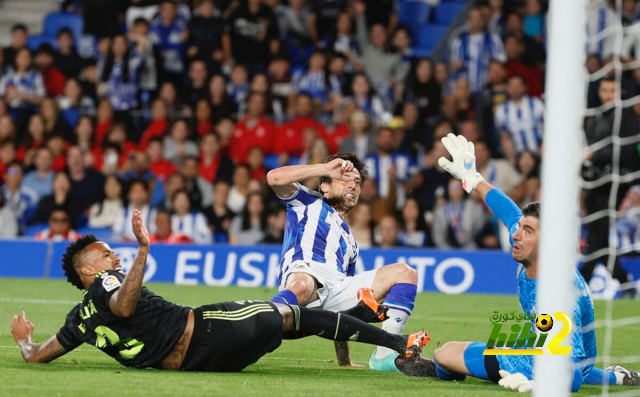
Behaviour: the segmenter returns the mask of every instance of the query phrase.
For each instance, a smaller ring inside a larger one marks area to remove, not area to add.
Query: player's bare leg
[[[317,281],[314,277],[307,273],[301,272],[294,272],[289,275],[286,281],[285,290],[278,292],[271,300],[272,302],[282,304],[288,304],[305,306],[320,298],[317,293],[318,285]]]
[[[417,272],[405,263],[396,263],[379,268],[373,281],[372,288],[378,297],[378,301],[383,302],[388,309],[388,313],[389,319],[383,322],[382,329],[393,334],[402,334],[405,326],[412,312],[417,292]],[[373,353],[369,362],[369,368],[384,371],[397,371],[395,364],[395,359],[396,355],[393,350],[382,347],[378,347]]]
[[[337,341],[353,341],[384,346],[397,352],[405,358],[411,360],[417,358],[423,346],[427,344],[430,338],[425,331],[405,336],[391,334],[374,326],[342,313],[316,309],[312,309],[291,305],[275,304],[283,318],[283,339],[296,339],[314,335],[327,339]]]

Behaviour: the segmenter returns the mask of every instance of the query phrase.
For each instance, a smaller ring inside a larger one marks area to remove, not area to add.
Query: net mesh
[[[627,206],[621,205],[624,197],[635,192],[640,181],[640,170],[621,166],[629,159],[623,158],[630,148],[637,149],[640,139],[640,132],[636,129],[635,133],[628,136],[622,132],[627,128],[628,118],[624,117],[625,112],[633,112],[635,106],[640,104],[640,89],[636,95],[627,92],[625,82],[630,79],[640,86],[640,53],[635,54],[635,61],[627,55],[636,38],[640,43],[640,20],[623,24],[622,14],[623,0],[587,1],[589,26],[587,30],[587,51],[591,54],[596,53],[606,60],[596,69],[590,65],[584,97],[593,99],[602,79],[612,75],[615,86],[613,100],[598,105],[587,102],[585,112],[584,147],[585,159],[589,158],[588,152],[596,154],[610,151],[611,159],[610,166],[595,165],[591,162],[590,170],[595,172],[583,172],[583,228],[588,229],[600,225],[608,225],[608,243],[586,249],[582,258],[583,263],[601,259],[611,276],[616,270],[616,261],[619,256],[640,252],[640,215],[640,208],[631,205]],[[621,346],[616,340],[630,327],[638,327],[640,323],[640,302],[622,302],[606,299],[604,313],[596,313],[601,320],[595,321],[596,332],[604,337],[604,342],[599,348],[596,366],[602,368],[617,364],[639,371],[640,366],[640,340],[628,346]],[[587,121],[593,122],[606,117],[613,117],[613,124],[609,135],[595,139]],[[640,395],[640,389],[614,388],[604,384],[601,395]],[[626,317],[619,308],[621,304],[636,308],[637,316]],[[630,280],[620,284],[620,290],[631,289],[637,282]],[[601,209],[596,205],[588,205],[589,200],[597,200],[596,196],[601,196],[604,204]]]

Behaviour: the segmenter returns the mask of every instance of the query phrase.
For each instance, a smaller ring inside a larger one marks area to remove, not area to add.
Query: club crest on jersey
[[[104,288],[108,293],[121,285],[120,281],[113,275],[109,275],[103,279],[102,284]]]

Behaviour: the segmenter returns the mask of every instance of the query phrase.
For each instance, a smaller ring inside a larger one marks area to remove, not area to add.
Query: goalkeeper
[[[517,274],[519,299],[522,310],[531,313],[536,313],[536,284],[538,260],[539,216],[540,206],[539,202],[530,203],[521,210],[502,192],[486,182],[476,170],[474,145],[461,136],[450,134],[441,140],[452,157],[452,162],[441,156],[438,164],[462,182],[463,187],[469,194],[473,189],[482,197],[488,206],[508,228],[513,246],[511,257],[520,264]],[[449,342],[434,352],[433,361],[423,359],[416,363],[410,363],[398,358],[395,363],[401,371],[409,375],[437,377],[444,380],[462,380],[468,375],[493,381],[507,388],[524,392],[532,390],[533,355],[482,355],[486,344],[477,342]],[[574,326],[571,353],[574,365],[572,391],[576,391],[584,384],[602,384],[638,386],[640,382],[639,375],[620,366],[609,367],[604,371],[593,366],[597,354],[594,321],[594,308],[590,295],[590,291],[584,279],[576,268],[575,272],[573,296],[575,301],[571,315]]]

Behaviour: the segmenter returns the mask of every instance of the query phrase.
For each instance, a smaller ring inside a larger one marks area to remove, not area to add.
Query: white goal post
[[[586,20],[587,0],[551,0],[549,11],[548,61],[546,70],[544,159],[542,169],[540,256],[538,264],[538,284],[537,307],[539,313],[564,312],[571,315],[571,293],[574,271],[577,262],[580,224],[579,215],[580,172],[582,139],[582,127],[585,104]],[[571,356],[535,356],[535,376],[534,397],[569,396],[572,377]]]

